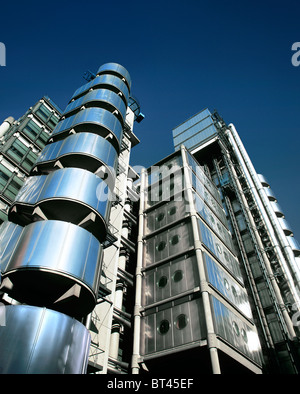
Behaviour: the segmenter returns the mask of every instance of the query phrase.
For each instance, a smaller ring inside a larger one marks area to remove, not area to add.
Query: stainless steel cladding
[[[267,196],[268,197],[270,201],[277,201],[276,197],[273,191],[269,187],[265,187],[264,190],[266,192]]]
[[[111,63],[102,64],[104,65],[100,66],[97,72],[97,75],[108,74],[115,75],[122,79],[125,82],[129,89],[131,88],[131,78],[129,72],[122,66],[116,63],[109,62]]]
[[[161,164],[155,165],[150,168],[150,171],[148,179],[148,183],[149,185],[154,184],[159,181],[165,178],[169,177],[174,174],[181,170],[182,166],[182,160],[181,156],[176,155],[178,156],[173,157],[168,160],[165,161]]]
[[[158,182],[149,186],[148,190],[147,207],[151,207],[158,203],[162,201],[171,201],[172,197],[179,193],[183,191],[184,187],[184,178],[181,170],[175,173],[172,173],[172,175],[165,177],[162,182]],[[174,198],[179,200],[183,199],[182,193],[178,195],[178,198]]]
[[[215,327],[215,331],[217,335],[254,362],[260,366],[262,363],[261,348],[258,336],[255,327],[243,320],[234,312],[227,307],[220,301],[213,296],[211,296],[211,302],[213,311]]]
[[[109,180],[108,184],[114,185],[117,170],[118,156],[114,147],[104,138],[94,134],[88,133],[80,133],[72,135],[64,139],[45,146],[31,172],[33,174],[46,173],[57,169],[57,159],[63,167],[67,167],[82,168],[94,173],[96,173],[102,165],[105,166],[105,170],[106,176],[109,176]]]
[[[191,224],[183,222],[175,226],[152,237],[146,239],[146,247],[144,263],[145,261],[145,267],[146,267],[164,260],[175,256],[180,253],[186,252],[194,247]]]
[[[277,202],[273,201],[270,201],[271,206],[275,213],[277,217],[284,217],[283,211],[282,210],[280,206]]]
[[[8,221],[6,221],[1,224],[0,229],[0,271],[3,272],[14,250],[14,248],[24,228]]]
[[[288,222],[283,218],[278,218],[279,223],[285,234],[285,235],[290,236],[288,235],[293,235],[293,232]]]
[[[143,291],[143,305],[146,307],[157,302],[163,301],[168,302],[168,298],[179,295],[188,291],[192,291],[199,286],[199,274],[197,266],[196,257],[194,256],[183,256],[144,272]]]
[[[211,258],[208,254],[204,253],[204,258],[207,275],[207,279],[210,284],[243,314],[249,319],[253,319],[246,289],[237,282],[233,280],[232,276],[227,273],[220,265]]]
[[[238,260],[212,232],[199,218],[198,222],[201,239],[202,242],[208,249],[226,268],[237,280],[243,283],[242,276]]]
[[[91,90],[102,88],[109,89],[120,95],[126,105],[129,99],[129,90],[125,82],[120,79],[120,78],[113,75],[104,74],[94,78],[94,79],[77,89],[73,95],[71,101],[81,96]]]
[[[167,202],[161,206],[148,212],[145,220],[146,224],[145,233],[146,235],[159,229],[178,220],[183,219],[187,213],[188,204],[182,199],[179,201],[174,201]]]
[[[183,302],[183,299],[179,300],[184,303],[173,303],[172,307],[165,305],[155,313],[149,313],[142,318],[141,325],[141,342],[142,346],[141,353],[145,356],[171,349],[175,352],[183,344],[185,348],[199,345],[199,341],[206,338],[206,329],[202,303],[200,298],[187,302]]]
[[[62,220],[83,226],[88,229],[101,241],[106,238],[107,226],[106,222],[109,205],[110,192],[105,182],[101,180],[98,176],[85,170],[76,168],[66,168],[57,170],[47,175],[30,177],[25,181],[9,211],[8,219],[22,225],[33,221],[34,212],[38,206],[47,219]],[[94,214],[94,218],[88,216]]]
[[[123,126],[116,116],[107,110],[100,108],[88,108],[80,111],[76,114],[60,121],[55,128],[51,136],[50,141],[55,141],[67,137],[70,133],[87,132],[99,135],[103,137],[107,137],[118,152],[120,151],[120,146],[123,133]]]
[[[50,307],[71,314],[87,315],[95,305],[99,278],[101,268],[102,248],[100,244],[94,236],[86,230],[72,224],[61,221],[46,220],[36,222],[24,227],[15,245],[11,245],[13,252],[6,249],[2,259],[7,263],[3,267],[3,285],[6,286],[5,277],[13,284],[5,290],[11,297],[23,303],[34,305]],[[72,289],[80,291],[80,295],[71,292],[69,298],[67,292]],[[5,253],[10,255],[6,258]]]
[[[110,112],[115,112],[115,115],[123,125],[125,121],[126,113],[127,106],[122,99],[118,94],[110,90],[106,89],[97,89],[89,92],[68,104],[64,112],[64,116],[67,117],[73,115],[79,111],[80,111],[82,107],[85,108],[95,107],[102,108]]]
[[[216,215],[213,210],[209,208],[199,196],[195,193],[195,206],[196,210],[199,214],[209,226],[219,237],[234,254],[235,249],[233,244],[232,237],[229,231],[219,219]]]
[[[0,370],[2,374],[84,374],[87,368],[88,356],[90,341],[90,335],[88,330],[79,322],[63,314],[48,309],[25,305],[11,306],[6,306],[2,305],[0,308],[5,308],[6,325],[0,328]]]

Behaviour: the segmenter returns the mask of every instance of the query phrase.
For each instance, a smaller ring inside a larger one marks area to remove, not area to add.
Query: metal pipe
[[[137,255],[136,278],[135,307],[134,308],[134,320],[133,343],[132,368],[132,374],[138,374],[139,370],[140,344],[141,320],[141,316],[140,311],[142,304],[142,268],[144,248],[144,243],[143,239],[144,231],[144,216],[145,200],[147,171],[144,167],[141,171],[140,201],[139,212],[138,239],[137,240]]]
[[[263,260],[265,268],[270,279],[273,291],[277,301],[282,307],[282,315],[284,320],[290,337],[292,338],[296,337],[292,322],[289,316],[283,301],[280,290],[275,279],[269,260],[264,252],[260,254]],[[230,170],[233,175],[235,182],[236,186],[243,204],[245,208],[245,212],[248,220],[253,231],[254,236],[258,246],[261,251],[264,251],[264,247],[257,229],[256,225],[252,216],[249,208],[248,203],[244,195],[236,173],[234,168],[229,157],[228,163]],[[229,138],[231,142],[236,154],[240,156],[233,138]],[[230,137],[231,135],[228,131],[227,135]],[[226,158],[228,156],[225,154]]]
[[[6,118],[0,126],[0,138],[7,132],[13,123],[14,122],[14,118],[10,116],[11,117]]]
[[[247,169],[246,173],[253,188],[255,198],[259,204],[266,226],[271,238],[272,242],[276,248],[281,265],[289,280],[293,295],[299,306],[300,306],[299,292],[300,282],[300,271],[295,262],[295,258],[291,248],[285,236],[275,213],[271,206],[270,202],[259,179],[252,163],[233,124],[229,125],[231,133],[227,133],[229,137],[230,139],[235,141],[236,148],[241,156],[241,162],[245,165]],[[285,251],[288,263],[289,263],[289,268],[279,246],[273,229],[274,227],[281,246]],[[297,289],[296,289],[293,278],[290,273],[290,269],[295,277]],[[260,202],[261,199],[263,206]],[[230,138],[231,134],[233,138]],[[257,194],[258,190],[259,196]]]
[[[213,374],[220,374],[221,372],[217,346],[217,340],[214,328],[213,319],[209,297],[209,290],[204,268],[204,264],[202,252],[202,246],[199,234],[197,215],[194,205],[193,193],[189,173],[189,167],[187,162],[185,149],[182,144],[181,151],[183,164],[185,185],[191,218],[194,240],[197,264],[200,278],[200,290],[202,297],[207,333],[207,344],[209,351],[212,369]]]

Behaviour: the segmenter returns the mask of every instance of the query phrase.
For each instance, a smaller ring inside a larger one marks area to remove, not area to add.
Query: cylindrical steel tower
[[[114,185],[127,109],[131,82],[127,69],[115,63],[109,63],[100,67],[96,77],[75,92],[34,167],[9,210],[9,222],[4,222],[0,229],[0,250],[2,281],[0,290],[13,299],[13,305],[0,306],[5,309],[6,323],[0,330],[0,373],[86,373],[90,334],[82,323],[95,306],[97,300],[102,260],[102,243],[106,241],[108,234],[108,221],[113,195]]]

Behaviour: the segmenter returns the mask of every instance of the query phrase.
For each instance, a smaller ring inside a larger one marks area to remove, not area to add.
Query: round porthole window
[[[165,246],[166,246],[166,242],[165,241],[161,241],[161,243],[160,241],[156,247],[157,251],[159,251],[159,252],[164,250]]]
[[[167,284],[168,280],[166,276],[162,276],[157,282],[157,286],[160,288],[164,288]]]
[[[165,215],[162,211],[161,213],[158,214],[156,218],[156,221],[160,222],[161,221],[164,219]]]
[[[240,334],[239,328],[236,322],[234,320],[232,324],[234,332],[238,337]]]
[[[219,254],[222,254],[222,249],[220,245],[218,244],[216,244],[216,247]]]
[[[186,327],[188,323],[188,319],[186,315],[185,314],[181,314],[176,318],[175,323],[175,327],[179,330],[181,330]]]
[[[161,321],[158,327],[158,332],[163,335],[167,333],[169,331],[170,325],[169,321],[165,319]]]
[[[175,283],[176,283],[182,280],[183,278],[183,271],[181,270],[176,270],[173,275],[172,278]]]
[[[230,287],[228,282],[227,279],[224,278],[224,285],[227,291],[228,289],[229,291],[229,287]]]
[[[171,245],[175,245],[179,243],[180,237],[179,235],[174,235],[170,240]]]
[[[248,340],[248,339],[246,331],[243,329],[241,331],[241,335],[243,339],[247,344]]]
[[[176,206],[172,206],[174,207],[171,207],[169,211],[168,210],[169,215],[174,215],[175,214],[177,209],[176,210]]]

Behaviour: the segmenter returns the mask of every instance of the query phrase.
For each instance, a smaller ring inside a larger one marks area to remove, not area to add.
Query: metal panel
[[[106,183],[97,176],[85,170],[76,168],[65,168],[53,172],[48,175],[29,177],[23,185],[10,209],[8,216],[10,220],[20,224],[32,222],[35,208],[39,207],[44,215],[49,219],[58,219],[85,226],[100,240],[105,240],[107,230],[106,223],[107,216],[109,212],[109,201],[110,195]],[[95,214],[94,218],[86,218],[91,214]]]
[[[204,202],[197,194],[194,194],[195,200],[195,207],[197,211],[204,220],[209,226],[219,237],[234,254],[234,247],[231,234],[228,229],[224,225],[215,214]]]
[[[123,125],[125,120],[127,107],[121,97],[116,93],[110,90],[106,89],[97,89],[91,91],[87,93],[83,96],[68,104],[63,114],[66,117],[72,115],[80,110],[83,105],[86,108],[92,107],[96,107],[103,108],[115,114],[115,115],[120,121]]]
[[[241,319],[237,314],[230,310],[221,302],[213,296],[211,296],[211,301],[213,308],[215,328],[216,334],[227,342],[240,352],[259,365],[262,363],[261,348],[258,336],[255,327]]]
[[[258,178],[262,185],[267,187],[270,186],[268,181],[266,177],[265,176],[261,174],[257,174]]]
[[[173,174],[179,173],[177,172],[181,170],[182,164],[182,159],[181,155],[177,155],[177,156],[171,158],[165,161],[161,164],[156,165],[152,166],[151,167],[148,179],[148,183],[149,185],[154,184],[160,180],[164,178],[169,177]]]
[[[1,224],[0,229],[0,271],[4,271],[7,264],[17,242],[22,232],[23,227],[8,221],[6,221]]]
[[[97,72],[97,75],[107,74],[111,74],[116,75],[125,81],[129,88],[130,90],[131,84],[131,78],[129,72],[122,66],[116,63],[107,63],[100,66]]]
[[[158,203],[162,201],[170,201],[172,197],[183,190],[184,186],[184,179],[183,175],[181,171],[174,174],[172,172],[172,176],[165,176],[161,182],[157,182],[149,187],[148,192],[147,207],[151,207]],[[180,194],[175,199],[182,200],[182,194]]]
[[[265,187],[264,190],[266,193],[270,201],[275,201],[277,200],[275,195],[273,191],[273,190],[268,187]]]
[[[186,215],[188,206],[182,197],[180,201],[171,201],[166,203],[159,207],[148,212],[146,216],[146,221],[145,219],[146,225],[145,234],[148,234],[161,228],[177,220],[182,219]]]
[[[225,270],[210,257],[204,252],[204,259],[206,267],[207,277],[209,283],[214,287],[248,318],[251,319],[253,318],[246,290],[237,283],[233,279]]]
[[[73,310],[81,314],[87,314],[95,305],[99,282],[99,275],[101,267],[102,249],[100,244],[93,235],[84,229],[67,222],[46,220],[33,223],[25,227],[12,252],[7,251],[10,255],[3,274],[3,278],[7,277],[14,285],[6,290],[9,295],[19,301],[33,305],[46,306],[53,305],[53,309],[62,308],[66,305],[68,313]],[[68,304],[65,299],[62,305],[57,300],[76,284],[81,287],[80,296],[71,296]]]
[[[176,305],[174,303],[173,306],[142,317],[141,326],[141,341],[142,347],[141,351],[143,355],[146,355],[171,349],[176,351],[176,347],[182,345],[191,345],[196,343],[206,337],[206,330],[202,303],[200,298]]]
[[[242,283],[243,283],[242,275],[240,270],[239,263],[237,259],[223,244],[201,220],[198,220],[199,227],[201,239],[202,243],[213,253],[232,275]]]
[[[88,108],[78,112],[77,114],[64,119],[59,122],[52,132],[50,140],[56,141],[56,140],[64,138],[73,130],[76,132],[87,132],[96,134],[104,137],[108,137],[109,140],[114,146],[119,153],[120,145],[123,133],[123,128],[121,123],[116,116],[115,116],[110,112],[101,108]]]
[[[277,202],[273,201],[270,201],[271,206],[274,211],[276,215],[276,216],[281,217],[285,216],[284,215],[282,210],[280,206]]]
[[[292,236],[287,236],[287,239],[295,255],[295,256],[299,256],[300,254],[300,246],[297,240]]]
[[[113,187],[116,174],[117,161],[118,157],[115,148],[105,139],[97,135],[89,133],[80,133],[73,135],[71,135],[65,139],[49,144],[44,148],[31,172],[35,174],[36,172],[40,173],[44,173],[48,172],[52,169],[56,169],[55,164],[58,159],[63,167],[74,167],[86,169],[92,172],[96,172],[103,164],[106,168],[106,175],[109,175],[109,184]]]
[[[191,225],[190,223],[181,223],[173,227],[146,240],[146,247],[144,263],[146,267],[150,265],[171,257],[175,256],[177,254],[187,251],[193,247],[193,237]]]
[[[88,330],[79,322],[63,314],[48,309],[22,305],[16,306],[0,306],[0,308],[5,308],[6,321],[6,325],[0,328],[0,374],[82,374],[86,373],[90,340],[90,335]]]
[[[143,305],[147,306],[159,301],[166,300],[169,298],[194,289],[200,284],[199,275],[195,256],[184,256],[150,270],[144,271],[143,286]]]
[[[121,92],[123,101],[127,104],[129,97],[129,91],[127,86],[124,81],[122,81],[119,77],[112,75],[108,75],[104,74],[94,78],[94,79],[77,89],[73,95],[71,100],[76,98],[82,95],[91,89],[105,88],[110,89],[117,93]]]
[[[293,233],[293,232],[288,222],[283,218],[278,218],[279,223],[285,234],[286,235],[292,235]]]

